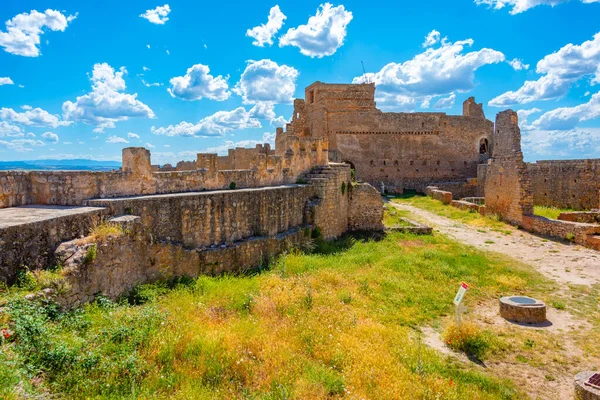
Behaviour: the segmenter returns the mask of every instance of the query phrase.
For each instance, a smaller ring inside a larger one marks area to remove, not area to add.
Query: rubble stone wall
[[[600,208],[600,159],[582,159],[580,160],[559,160],[539,161],[527,164],[527,169],[531,180],[534,204],[538,205],[579,210],[588,210]]]

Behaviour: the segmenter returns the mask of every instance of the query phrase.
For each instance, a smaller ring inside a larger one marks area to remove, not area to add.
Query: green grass
[[[560,214],[560,213],[573,211],[572,209],[562,209],[554,207],[540,206],[534,206],[534,214],[540,216],[545,217],[551,219],[557,219]]]
[[[392,233],[380,241],[363,241],[346,238],[327,245],[323,253],[310,254],[294,253],[281,257],[269,270],[253,276],[202,277],[173,284],[143,285],[125,302],[114,304],[105,299],[76,311],[62,314],[53,304],[26,302],[12,292],[5,295],[8,311],[0,325],[11,324],[17,338],[2,344],[0,359],[0,397],[59,395],[69,398],[257,398],[263,399],[344,397],[381,398],[468,398],[491,399],[522,398],[510,381],[445,360],[434,351],[419,345],[419,327],[445,318],[453,312],[452,299],[459,284],[466,280],[471,288],[465,301],[470,304],[494,300],[505,292],[519,293],[533,287],[529,294],[554,289],[538,275],[500,256],[489,255],[439,236],[419,236]]]
[[[400,218],[410,218],[410,212],[403,210],[396,209],[392,206],[385,204],[384,206],[386,211],[384,214],[384,225],[389,227],[396,226],[411,226],[411,224],[405,220]]]
[[[496,230],[506,234],[510,234],[514,228],[512,228],[503,222],[496,216],[481,216],[478,212],[467,210],[462,210],[443,203],[430,197],[418,195],[406,195],[393,197],[392,202],[407,204],[463,223],[478,227]]]

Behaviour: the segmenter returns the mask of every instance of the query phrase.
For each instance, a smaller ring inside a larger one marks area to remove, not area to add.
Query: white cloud
[[[156,147],[150,143],[145,143],[145,146],[143,146],[149,149],[154,148]]]
[[[464,52],[465,48],[473,45],[473,39],[458,41],[453,43],[444,38],[440,43],[439,47],[430,47],[410,60],[399,63],[390,63],[386,65],[377,73],[368,73],[362,76],[354,78],[353,83],[375,82],[376,86],[376,100],[382,108],[405,109],[411,109],[429,97],[445,95],[456,92],[465,92],[474,88],[474,73],[483,66],[503,62],[505,58],[504,54],[493,49],[485,48],[476,51]]]
[[[197,64],[187,69],[186,75],[172,78],[170,81],[171,86],[168,90],[172,97],[176,97],[185,100],[199,100],[204,97],[212,100],[223,101],[229,98],[231,93],[228,90],[227,77],[223,78],[221,75],[214,77],[209,74],[210,70],[208,66],[201,64]]]
[[[219,111],[209,116],[204,118],[195,124],[184,121],[176,125],[170,125],[167,127],[151,127],[151,132],[158,135],[192,137],[207,137],[222,136],[227,132],[249,128],[261,128],[260,121],[253,117],[252,113],[248,111],[243,107],[239,107],[231,111]]]
[[[5,85],[13,85],[14,83],[10,77],[0,77],[0,86]]]
[[[533,122],[532,126],[537,129],[546,130],[568,130],[576,128],[577,124],[580,122],[593,119],[600,117],[600,92],[593,94],[588,102],[574,107],[562,107],[547,112],[540,116],[537,120]]]
[[[9,124],[10,123],[4,121],[0,121],[0,137],[9,136],[14,136],[19,135],[23,133],[21,128],[15,125]]]
[[[580,128],[569,130],[557,130],[553,131],[543,130],[536,130],[524,132],[522,141],[523,149],[527,160],[544,159],[550,158],[555,159],[591,158],[596,157],[600,149],[600,128]]]
[[[541,112],[543,110],[536,108],[532,108],[534,109],[523,109],[517,110],[519,125],[522,131],[523,130],[532,130],[533,128],[532,126],[528,124],[528,119],[530,115]]]
[[[123,76],[127,71],[123,66],[116,72],[108,63],[94,64],[92,75],[90,79],[92,83],[92,91],[85,95],[77,97],[76,102],[66,101],[62,106],[64,118],[73,121],[77,121],[96,126],[93,132],[101,132],[106,128],[113,128],[116,122],[127,120],[132,117],[155,118],[154,112],[148,106],[137,99],[137,94],[121,93],[127,88]]]
[[[269,102],[265,102],[261,103],[257,103],[250,111],[250,114],[254,117],[260,119],[267,119],[272,126],[279,127],[285,126],[289,121],[282,116],[276,116],[274,109],[274,104]]]
[[[62,120],[56,115],[51,114],[40,108],[34,108],[26,105],[22,106],[23,112],[18,112],[11,108],[0,108],[0,119],[2,120],[29,126],[47,127],[51,127],[55,128],[61,126],[67,126],[71,124],[71,122]]]
[[[516,58],[510,61],[507,61],[510,66],[515,70],[517,71],[524,70],[528,70],[530,66],[529,64],[524,64],[522,60]]]
[[[161,83],[149,83],[142,79],[142,83],[147,87],[158,87],[164,85]]]
[[[6,32],[0,31],[0,47],[3,47],[5,52],[17,55],[31,57],[36,57],[40,55],[40,36],[48,29],[54,31],[64,31],[68,26],[68,24],[76,18],[77,14],[68,16],[63,15],[60,11],[48,9],[43,13],[33,10],[29,13],[21,13],[6,22]]]
[[[287,17],[282,13],[278,5],[274,5],[270,10],[267,23],[247,30],[246,35],[254,39],[255,39],[252,44],[260,47],[264,47],[265,43],[271,45],[273,44],[273,37],[283,25],[284,21]]]
[[[486,5],[497,10],[508,7],[512,9],[508,12],[512,15],[518,14],[540,5],[549,5],[553,7],[560,4],[567,2],[571,0],[474,0],[477,5]],[[600,1],[600,0],[580,0],[583,4],[596,3]]]
[[[140,136],[137,134],[132,132],[128,132],[128,135],[127,133],[128,138],[135,139],[140,139]]]
[[[106,139],[106,143],[112,143],[110,144],[119,143],[129,143],[129,141],[124,138],[113,135],[114,136],[110,136]]]
[[[455,102],[456,95],[453,93],[449,96],[444,98],[440,98],[434,105],[434,108],[439,109],[445,109],[453,107]]]
[[[37,147],[44,146],[43,142],[39,140],[27,139],[18,139],[16,140],[8,141],[0,140],[0,149],[7,149],[12,151],[21,152],[30,152],[34,150],[30,147]]]
[[[320,58],[334,54],[338,48],[342,46],[347,32],[347,26],[353,18],[352,12],[346,11],[343,5],[334,7],[329,3],[320,5],[315,16],[311,16],[306,25],[301,25],[296,28],[291,28],[279,39],[279,46],[295,46],[299,48],[301,53],[307,56]]]
[[[154,9],[148,10],[144,13],[140,15],[140,17],[146,19],[153,24],[157,24],[161,25],[165,24],[165,22],[169,20],[168,16],[171,11],[170,7],[167,3],[163,6],[159,6]]]
[[[542,100],[546,100],[558,98],[567,94],[572,84],[584,78],[591,78],[591,85],[600,83],[600,31],[594,35],[592,40],[586,41],[579,45],[567,44],[558,51],[548,55],[538,62],[535,72],[544,75],[537,80],[525,82],[522,87],[515,91],[509,91],[489,101],[490,106],[502,107]]]
[[[424,44],[423,42],[422,47],[429,47],[439,42],[440,40],[440,32],[436,30],[431,30],[425,38]]]
[[[57,134],[50,132],[46,132],[42,134],[42,138],[46,141],[52,143],[58,143],[59,139],[59,137]]]
[[[283,103],[292,103],[296,86],[295,82],[299,74],[295,68],[285,65],[279,65],[275,62],[269,59],[264,59],[258,61],[250,60],[239,81],[233,90],[236,94],[241,95],[245,104],[255,104],[260,102]]]
[[[142,67],[143,71],[150,71],[150,68],[149,68],[145,66]]]

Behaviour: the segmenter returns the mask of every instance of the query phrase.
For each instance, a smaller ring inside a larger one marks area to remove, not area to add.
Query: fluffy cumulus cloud
[[[439,109],[447,109],[453,107],[455,102],[456,95],[453,93],[447,97],[441,98],[434,104],[434,108]]]
[[[290,121],[282,116],[277,116],[275,112],[273,103],[269,103],[261,102],[263,103],[258,103],[250,110],[250,114],[255,118],[260,119],[264,119],[268,120],[271,125],[275,127],[283,127]]]
[[[263,48],[265,44],[272,45],[274,35],[280,30],[284,23],[284,21],[287,17],[282,13],[278,5],[274,5],[270,10],[267,23],[255,27],[247,30],[246,36],[253,38],[254,40],[252,44]]]
[[[13,85],[14,83],[10,77],[0,77],[0,86],[5,85]]]
[[[383,108],[402,109],[412,109],[417,104],[424,101],[428,103],[431,97],[448,95],[457,92],[465,92],[474,88],[474,73],[483,66],[498,63],[505,61],[504,53],[488,48],[467,52],[465,48],[472,47],[473,39],[451,42],[444,38],[439,42],[439,46],[430,47],[410,60],[399,63],[392,62],[386,65],[377,73],[368,73],[362,76],[354,78],[353,83],[371,82],[376,84],[376,99]]]
[[[171,87],[168,90],[172,97],[180,98],[184,100],[199,100],[203,98],[207,98],[212,100],[223,101],[229,98],[230,94],[228,88],[227,77],[223,78],[221,75],[214,77],[210,74],[210,70],[207,65],[197,64],[189,68],[184,76],[175,77],[170,80]]]
[[[568,130],[576,128],[578,123],[600,117],[600,91],[592,96],[588,102],[574,107],[563,107],[552,110],[545,113],[532,123],[532,127],[535,129],[550,130]]]
[[[500,107],[511,106],[517,104],[525,104],[533,101],[555,99],[567,94],[572,84],[582,79],[590,78],[592,84],[600,83],[600,31],[594,35],[592,40],[586,41],[580,45],[568,44],[557,51],[544,57],[536,66],[536,73],[543,75],[539,79],[527,81],[517,91],[509,91],[498,96],[490,101],[488,105]]]
[[[19,136],[23,135],[23,133],[22,129],[18,126],[9,123],[5,121],[0,121],[0,137],[11,136]]]
[[[529,64],[524,64],[522,60],[518,59],[514,59],[510,61],[507,61],[510,66],[515,70],[517,71],[524,70],[528,70],[530,66]]]
[[[30,152],[34,150],[33,147],[40,147],[46,145],[41,140],[29,139],[18,139],[9,141],[0,140],[0,151],[5,150],[20,152]]]
[[[11,108],[0,108],[0,120],[8,122],[30,126],[45,127],[51,127],[55,128],[61,126],[66,126],[71,124],[71,122],[62,120],[58,115],[51,114],[45,110],[38,108],[33,108],[26,105],[21,107],[24,111],[18,112]]]
[[[63,31],[68,27],[69,23],[75,19],[78,14],[66,16],[58,11],[49,9],[42,13],[34,10],[29,13],[21,13],[6,22],[6,31],[0,31],[0,47],[3,47],[5,52],[17,55],[31,57],[36,57],[40,55],[40,37],[46,30],[57,31]]]
[[[579,158],[595,158],[600,150],[600,128],[577,128],[568,130],[556,130],[552,131],[544,130],[535,130],[523,132],[522,143],[526,159],[530,160],[545,159],[566,159],[573,158],[574,153]]]
[[[436,30],[432,30],[425,38],[425,40],[423,44],[422,45],[423,48],[429,47],[439,42],[440,40],[440,32]]]
[[[140,15],[140,17],[145,19],[154,24],[162,25],[169,20],[168,16],[171,11],[170,7],[167,3],[163,6],[159,6],[154,9],[147,10],[146,12]]]
[[[106,143],[116,144],[119,143],[129,143],[129,141],[124,138],[113,135],[111,136],[110,136],[106,139]]]
[[[215,137],[224,136],[227,132],[249,128],[261,128],[260,121],[252,115],[253,114],[242,106],[230,111],[219,111],[209,116],[204,118],[197,123],[191,123],[184,121],[178,124],[165,127],[152,127],[151,132],[158,135],[192,137]]]
[[[52,143],[58,143],[59,139],[59,137],[57,134],[50,132],[46,132],[42,134],[42,138],[46,141]]]
[[[554,6],[571,1],[569,0],[474,0],[477,5],[487,5],[487,6],[497,10],[502,9],[506,7],[510,8],[509,14],[513,15],[518,14],[540,5],[545,5]],[[600,0],[578,0],[585,4],[600,2]]]
[[[127,134],[128,138],[133,139],[138,139],[138,140],[140,139],[140,135],[137,134],[132,132],[130,132]]]
[[[90,79],[92,83],[92,91],[85,95],[77,97],[75,102],[67,101],[62,104],[63,114],[65,120],[82,122],[96,127],[95,131],[101,131],[106,128],[113,128],[116,122],[127,120],[134,117],[149,118],[155,118],[154,112],[148,106],[137,99],[137,94],[122,93],[127,88],[123,77],[127,72],[123,66],[117,71],[106,63],[99,63],[94,66]]]
[[[296,80],[299,74],[295,68],[285,65],[279,65],[273,61],[268,59],[264,59],[259,61],[250,60],[239,81],[233,90],[243,98],[244,103],[249,104],[254,104],[262,102],[281,103],[292,103],[296,85]]]
[[[294,46],[299,48],[301,53],[307,56],[320,58],[334,54],[338,48],[342,46],[347,32],[347,27],[353,17],[352,12],[346,10],[342,4],[334,8],[331,3],[326,3],[319,6],[316,15],[310,17],[306,25],[301,25],[295,28],[291,28],[279,39],[279,46]]]

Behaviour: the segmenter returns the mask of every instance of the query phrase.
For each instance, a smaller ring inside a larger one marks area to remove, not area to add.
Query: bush
[[[93,244],[89,246],[86,254],[83,261],[84,265],[88,265],[94,261],[96,261],[95,260],[97,256],[97,244]]]
[[[235,182],[231,182],[229,185],[229,189],[233,190],[236,189],[236,184]]]
[[[466,322],[463,322],[460,327],[454,323],[448,326],[443,336],[444,342],[453,350],[462,352],[468,355],[476,358],[480,360],[484,359],[486,355],[492,347],[493,338],[492,333],[486,330],[482,330],[474,324]]]
[[[90,235],[92,241],[104,241],[110,238],[117,237],[121,236],[124,232],[122,226],[114,222],[106,221],[101,222],[93,225],[91,229]]]
[[[574,242],[575,240],[575,234],[573,233],[568,233],[565,235],[565,239],[570,242]]]

